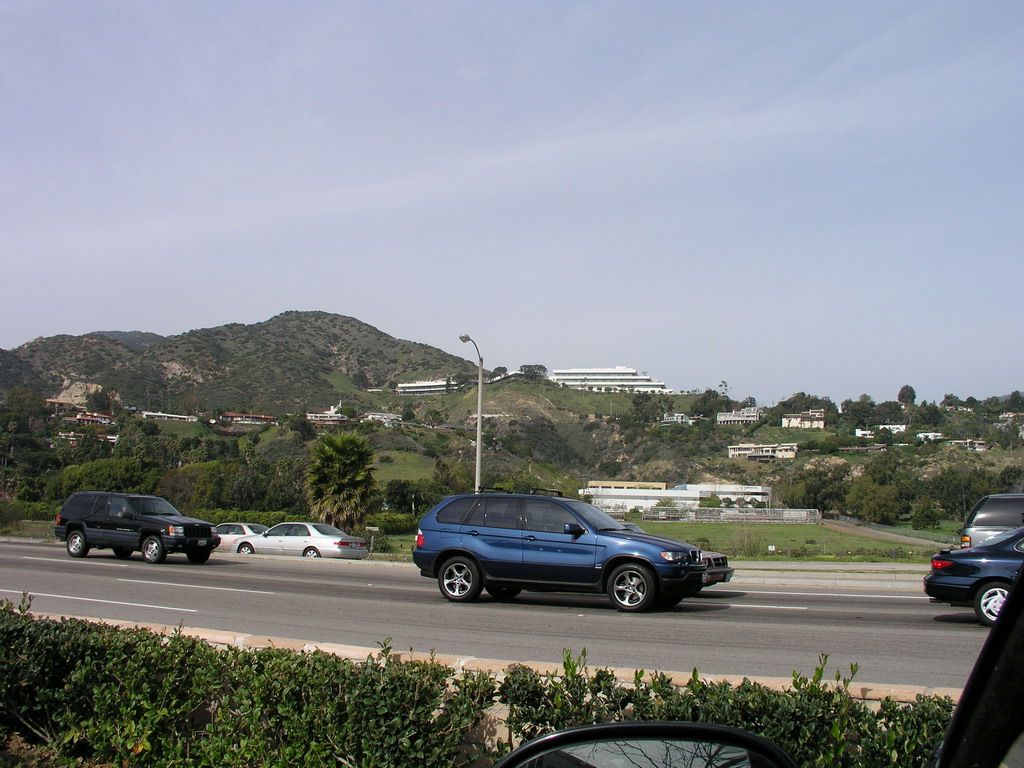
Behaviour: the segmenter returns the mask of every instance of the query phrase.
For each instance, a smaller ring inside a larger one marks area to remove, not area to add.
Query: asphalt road
[[[216,555],[205,565],[190,565],[183,556],[170,556],[163,566],[146,565],[138,554],[126,562],[97,550],[84,559],[69,558],[61,547],[49,544],[0,541],[0,598],[17,603],[24,591],[32,595],[33,611],[167,624],[377,648],[387,642],[396,650],[432,651],[508,661],[560,662],[566,649],[577,655],[585,649],[590,666],[732,675],[788,678],[794,671],[811,675],[821,654],[829,655],[828,672],[848,675],[851,663],[860,666],[854,679],[862,683],[961,688],[987,635],[970,611],[930,603],[921,591],[919,574],[874,573],[855,578],[839,572],[764,570],[739,565],[735,582],[710,588],[670,610],[641,614],[617,613],[603,596],[525,593],[505,604],[485,597],[472,604],[451,604],[412,565]]]

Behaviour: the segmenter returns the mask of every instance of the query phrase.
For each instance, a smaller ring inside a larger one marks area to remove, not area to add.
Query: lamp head
[[[461,342],[466,343],[472,341],[471,337],[466,334],[464,334],[459,337]]]

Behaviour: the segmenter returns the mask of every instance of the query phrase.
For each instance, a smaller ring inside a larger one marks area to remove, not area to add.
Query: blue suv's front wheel
[[[635,563],[628,563],[616,567],[612,572],[607,583],[607,594],[616,608],[622,611],[643,611],[653,606],[657,597],[657,583],[655,574],[648,567]]]
[[[480,594],[483,586],[479,568],[472,559],[458,555],[446,561],[443,565],[438,575],[438,585],[443,596],[449,600],[457,602],[467,602],[475,600]]]

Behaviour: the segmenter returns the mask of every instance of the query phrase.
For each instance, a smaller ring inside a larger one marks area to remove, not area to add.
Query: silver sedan
[[[221,537],[221,544],[220,546],[222,551],[235,551],[237,542],[244,537],[263,533],[269,530],[268,526],[261,524],[234,522],[220,524],[216,526],[216,533]]]
[[[278,524],[261,534],[243,537],[235,543],[234,550],[240,554],[260,554],[293,555],[311,558],[327,557],[331,558],[364,559],[369,556],[367,542],[361,538],[350,536],[336,527],[321,523],[288,522]]]

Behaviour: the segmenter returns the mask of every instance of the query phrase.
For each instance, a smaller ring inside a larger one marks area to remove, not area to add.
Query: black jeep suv
[[[85,557],[92,548],[101,549],[110,548],[116,557],[126,559],[134,552],[141,551],[146,562],[157,564],[164,561],[168,553],[183,552],[191,563],[205,563],[220,542],[211,523],[184,516],[168,502],[160,497],[132,494],[87,491],[73,494],[66,500],[56,518],[54,531],[57,538],[66,542],[67,553],[73,557]]]

